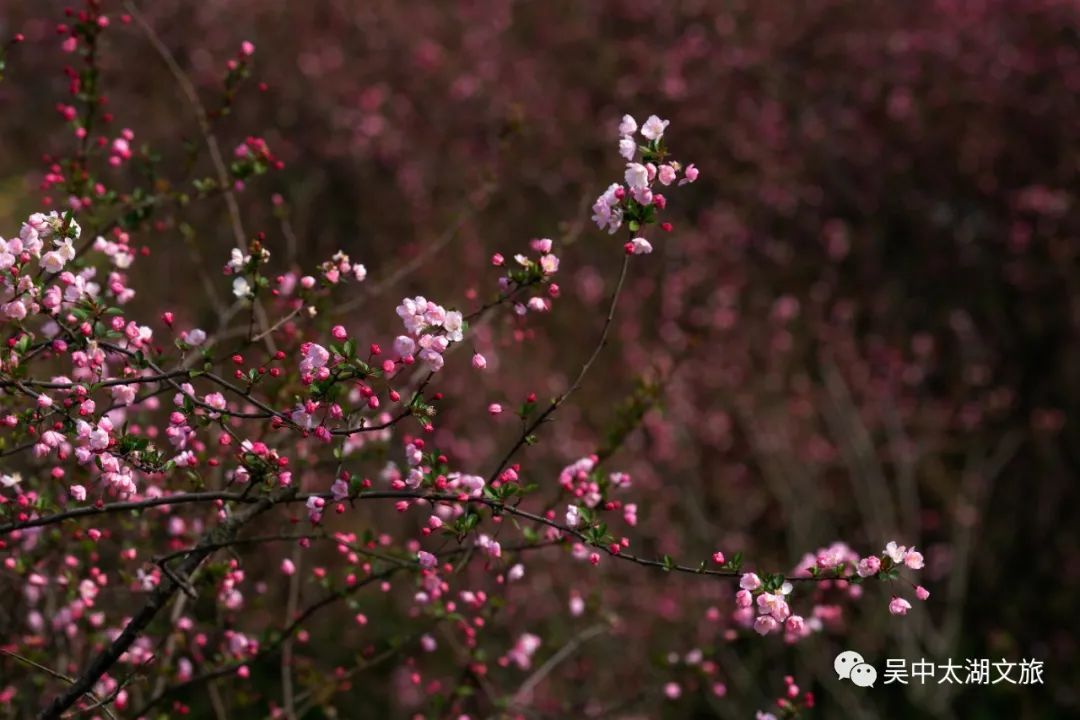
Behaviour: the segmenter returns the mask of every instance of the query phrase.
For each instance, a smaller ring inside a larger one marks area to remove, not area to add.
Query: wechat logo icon
[[[847,650],[838,654],[834,660],[834,669],[839,679],[848,679],[854,684],[861,687],[871,687],[875,684],[877,677],[877,672],[875,668],[866,662],[862,655],[855,651]]]

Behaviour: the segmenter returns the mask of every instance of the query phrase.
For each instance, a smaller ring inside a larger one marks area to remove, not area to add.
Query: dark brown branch
[[[0,536],[19,530],[50,525],[77,518],[135,510],[167,505],[219,501],[235,501],[244,502],[248,501],[241,494],[215,491],[184,493],[135,501],[129,501],[82,507],[67,511],[0,526]]]

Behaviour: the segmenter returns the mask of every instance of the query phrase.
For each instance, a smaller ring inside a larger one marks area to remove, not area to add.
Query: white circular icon
[[[877,679],[877,674],[876,670],[873,666],[866,663],[862,663],[854,666],[850,672],[850,680],[856,685],[862,687],[872,687]]]

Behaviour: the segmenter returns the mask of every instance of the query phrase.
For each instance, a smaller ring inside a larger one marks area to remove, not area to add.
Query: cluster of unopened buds
[[[245,187],[244,182],[250,177],[263,174],[271,169],[280,170],[284,168],[284,162],[273,155],[265,139],[257,137],[248,137],[234,148],[233,159],[229,169],[234,179],[234,189],[241,190]]]
[[[652,114],[639,128],[637,121],[630,115],[624,115],[619,125],[619,154],[627,161],[623,183],[612,183],[597,199],[593,205],[593,222],[613,235],[625,223],[633,237],[623,246],[628,254],[650,254],[653,249],[652,243],[638,234],[647,226],[658,222],[658,213],[666,208],[667,199],[658,186],[681,185],[697,181],[699,170],[691,163],[684,168],[680,162],[669,159],[663,136],[669,122]],[[664,222],[659,226],[667,232],[673,228],[670,223]],[[638,132],[642,137],[640,144],[634,137]]]
[[[784,694],[776,700],[776,705],[779,715],[766,711],[758,711],[755,715],[755,720],[779,720],[783,718],[794,718],[799,716],[802,710],[809,710],[815,707],[815,698],[812,692],[802,692],[792,676],[784,676],[785,687]]]
[[[114,167],[118,167],[126,161],[130,160],[133,154],[131,148],[131,143],[134,139],[134,132],[127,128],[122,130],[121,135],[113,140],[109,147],[109,164]]]

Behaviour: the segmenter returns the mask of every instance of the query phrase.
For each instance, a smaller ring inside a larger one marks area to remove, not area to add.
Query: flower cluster
[[[826,624],[839,619],[840,607],[824,600],[830,592],[856,599],[863,594],[862,583],[869,578],[897,580],[901,568],[918,569],[923,568],[923,557],[918,551],[889,542],[880,556],[873,555],[862,558],[843,542],[836,542],[813,553],[806,554],[792,572],[791,578],[815,580],[815,593],[818,599],[807,618],[792,613],[788,599],[795,586],[781,575],[761,575],[745,572],[740,579],[740,589],[736,595],[736,610],[733,618],[742,625],[750,625],[763,636],[783,628],[787,642],[794,642],[812,632],[821,630]],[[894,596],[889,603],[889,612],[895,615],[904,615],[912,607],[905,599]],[[930,595],[923,587],[914,585],[918,599],[926,600]],[[723,556],[721,552],[717,561],[723,563]]]
[[[788,600],[793,590],[793,585],[779,576],[769,576],[763,579],[755,573],[746,573],[739,580],[740,589],[736,594],[736,619],[744,622],[752,617],[755,607],[757,615],[752,622],[754,630],[761,635],[766,635],[783,628],[789,643],[809,633],[809,629],[803,617],[792,613]]]
[[[766,711],[756,711],[754,720],[780,720],[780,718],[794,718],[799,717],[802,710],[809,710],[815,707],[816,702],[814,694],[810,691],[802,692],[792,676],[788,675],[784,677],[785,688],[784,692],[775,702],[779,715]]]
[[[495,253],[490,260],[493,266],[506,268],[505,274],[499,278],[498,283],[503,298],[515,298],[514,309],[517,316],[523,316],[530,312],[545,312],[551,310],[551,301],[560,296],[560,286],[552,281],[560,266],[560,259],[554,252],[554,242],[548,238],[538,238],[530,241],[530,247],[537,255],[535,259],[521,253],[514,254],[512,263],[508,263],[502,253]],[[547,293],[535,295],[527,300],[518,299],[518,295],[534,286],[547,286]],[[481,359],[477,364],[480,370],[486,363]]]
[[[265,140],[258,137],[247,137],[245,141],[234,148],[233,161],[229,167],[230,173],[234,180],[235,189],[240,190],[244,188],[244,183],[251,177],[264,174],[271,169],[279,170],[284,168],[284,162],[278,158],[274,156]]]
[[[42,298],[42,289],[26,271],[31,261],[37,259],[41,270],[52,276],[60,274],[76,254],[73,242],[79,239],[82,229],[72,215],[61,216],[55,211],[48,213],[34,213],[23,223],[18,237],[6,240],[0,236],[0,282],[8,299],[0,301],[0,315],[9,320],[21,320],[40,310],[39,300],[52,311],[60,307],[62,294],[57,288]],[[67,272],[61,280],[66,284],[77,285],[79,278]],[[85,278],[81,282],[85,288]]]
[[[394,339],[393,348],[399,359],[407,364],[411,364],[414,356],[426,363],[433,372],[442,369],[445,361],[443,355],[451,344],[463,340],[467,325],[460,311],[448,311],[442,306],[421,296],[405,298],[395,310],[401,319],[407,333]]]
[[[595,508],[607,499],[610,490],[625,490],[631,488],[632,480],[629,474],[622,472],[610,472],[605,475],[595,472],[599,459],[595,454],[582,458],[563,468],[559,476],[559,486],[574,498],[576,502],[588,508]],[[570,505],[568,509],[568,524],[576,528],[579,515],[578,505]],[[630,505],[631,510],[627,515],[627,521],[632,525],[636,523],[636,506]],[[605,509],[613,510],[620,508],[620,503],[615,501],[605,503]],[[634,515],[634,523],[629,520],[630,515]]]
[[[230,258],[223,270],[224,274],[228,276],[235,276],[232,285],[233,294],[239,299],[251,298],[259,286],[266,284],[265,280],[258,275],[259,266],[268,263],[270,259],[270,252],[257,241],[250,244],[247,252],[239,248],[235,248],[231,251]]]
[[[320,266],[320,270],[327,283],[335,285],[344,278],[352,277],[358,282],[363,282],[367,276],[367,269],[363,264],[353,263],[346,253],[338,251],[331,259]]]
[[[624,115],[619,125],[619,154],[627,161],[623,183],[612,183],[597,199],[593,205],[593,222],[613,235],[626,223],[633,238],[624,245],[627,254],[650,254],[653,249],[652,244],[645,238],[638,235],[645,227],[658,221],[658,213],[666,208],[667,199],[659,188],[690,183],[697,180],[699,172],[694,163],[684,167],[678,162],[669,158],[663,135],[670,122],[652,114],[640,127],[641,145],[633,137],[639,130],[637,121],[631,115]],[[670,231],[671,225],[664,222],[660,227]]]

